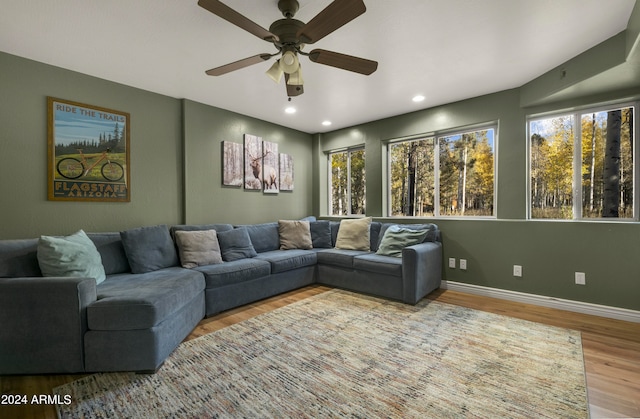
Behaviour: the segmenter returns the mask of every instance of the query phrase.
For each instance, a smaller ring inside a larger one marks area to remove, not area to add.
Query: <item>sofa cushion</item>
[[[82,229],[71,235],[63,237],[47,236],[41,236],[38,243],[37,258],[43,276],[54,277],[80,277],[95,278],[97,285],[104,281],[106,277],[100,254],[95,245]]]
[[[221,264],[202,266],[192,269],[204,274],[206,283],[206,288],[209,289],[256,279],[270,275],[271,267],[268,261],[255,258],[245,258]]]
[[[0,240],[0,277],[5,278],[28,277],[41,277],[42,273],[39,266],[37,258],[37,253],[38,239],[16,239],[14,240]]]
[[[221,232],[217,235],[222,255],[223,260],[228,262],[246,258],[254,258],[257,254],[255,249],[253,246],[250,238],[247,229],[243,227],[239,227],[229,231]]]
[[[175,238],[175,231],[193,231],[214,230],[218,233],[225,231],[229,231],[233,229],[233,226],[230,224],[223,224],[213,224],[191,225],[174,225],[170,227],[170,233],[173,238]]]
[[[312,243],[310,225],[308,221],[286,220],[279,220],[278,223],[279,238],[280,244],[280,250],[301,249],[312,249]]]
[[[178,247],[179,255],[182,267],[187,268],[192,268],[199,266],[219,263],[223,262],[217,235],[215,230],[189,231],[176,230],[175,235],[176,243]]]
[[[106,275],[130,272],[131,270],[122,242],[121,237],[119,232],[109,232],[105,233],[86,233],[94,243],[101,256]]]
[[[171,238],[167,225],[158,225],[149,227],[142,227],[124,231],[120,233],[129,264],[133,273],[144,273],[178,265],[179,262],[175,246]]]
[[[289,250],[280,250],[260,253],[256,258],[268,261],[271,265],[271,272],[272,274],[291,270],[307,266],[314,266],[317,262],[317,252],[300,249],[293,249]]]
[[[402,259],[397,257],[385,256],[374,254],[367,254],[365,255],[359,255],[353,258],[353,268],[356,270],[398,277],[402,277]]]
[[[272,223],[267,223],[251,225],[237,225],[236,228],[245,228],[249,235],[252,244],[256,252],[260,253],[265,251],[278,250],[280,247],[278,227],[278,222],[270,222]]]
[[[312,241],[312,248],[329,248],[333,247],[332,243],[332,239],[330,222],[325,220],[310,222],[310,229]]]
[[[417,230],[404,227],[404,226],[395,225],[390,227],[385,231],[376,254],[395,257],[402,257],[402,251],[405,247],[415,245],[423,242],[428,233],[428,229]]]
[[[355,256],[363,255],[369,253],[363,251],[355,250],[333,249],[324,249],[317,251],[317,256],[318,264],[323,264],[328,265],[337,266],[350,269],[353,268],[353,260]]]
[[[369,230],[372,220],[371,216],[358,219],[345,219],[340,222],[340,226],[337,235],[335,247],[339,249],[370,251],[370,232]]]
[[[178,267],[172,267],[142,274],[121,274],[113,275],[97,287],[97,300],[87,307],[88,328],[92,330],[124,330],[147,329],[157,325],[190,302],[205,289],[205,280],[202,273]]]

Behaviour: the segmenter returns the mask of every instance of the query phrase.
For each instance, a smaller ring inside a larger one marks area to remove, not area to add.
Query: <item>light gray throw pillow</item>
[[[287,220],[278,220],[278,227],[280,243],[280,250],[301,249],[312,249],[312,241],[309,221]]]
[[[199,266],[222,263],[223,262],[218,240],[216,230],[188,231],[179,230],[175,232],[176,243],[178,247],[180,261],[183,268],[193,268]]]
[[[423,242],[428,232],[427,228],[423,230],[418,230],[402,227],[397,224],[386,229],[378,250],[376,254],[381,255],[398,257],[402,257],[402,251],[405,247],[415,245]]]

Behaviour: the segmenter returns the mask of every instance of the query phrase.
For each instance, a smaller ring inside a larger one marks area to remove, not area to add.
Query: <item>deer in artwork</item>
[[[267,150],[263,155],[259,157],[255,157],[251,154],[248,155],[251,159],[250,164],[254,177],[263,183],[264,189],[277,189],[277,172],[272,166],[268,165],[263,166],[262,159],[272,152]]]

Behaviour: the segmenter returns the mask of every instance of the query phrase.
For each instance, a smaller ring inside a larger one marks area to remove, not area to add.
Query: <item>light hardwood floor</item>
[[[438,290],[427,297],[434,300],[514,317],[555,326],[581,331],[591,418],[621,418],[640,417],[640,324],[626,322],[491,298],[472,295],[449,290]],[[186,340],[192,339],[244,320],[326,291],[331,288],[314,285],[231,310],[201,321]],[[0,376],[0,394],[26,394],[30,399],[32,395],[49,394],[54,387],[77,379],[84,375],[45,375],[41,376]],[[55,410],[51,405],[20,406],[0,406],[0,418],[56,418]]]

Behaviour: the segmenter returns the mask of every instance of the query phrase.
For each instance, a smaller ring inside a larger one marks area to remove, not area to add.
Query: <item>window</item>
[[[586,110],[564,115],[529,120],[529,159],[530,217],[535,219],[637,219],[634,210],[635,171],[634,154],[634,105]]]
[[[359,148],[336,152],[329,153],[330,177],[330,201],[329,205],[331,215],[343,216],[344,215],[365,214],[365,152],[363,148]]]
[[[393,216],[494,216],[495,146],[495,128],[484,128],[476,130],[454,132],[420,139],[404,140],[388,144],[389,178],[389,214]]]

